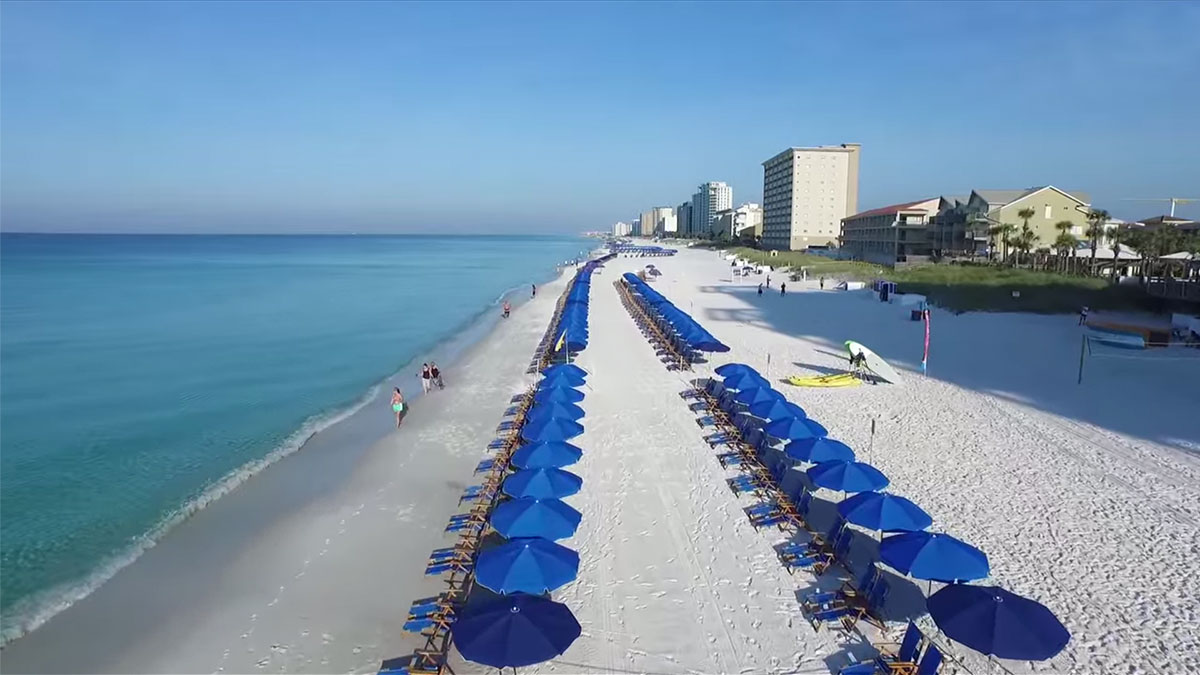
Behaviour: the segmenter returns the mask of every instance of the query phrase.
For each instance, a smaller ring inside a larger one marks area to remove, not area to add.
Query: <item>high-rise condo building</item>
[[[714,231],[718,212],[732,208],[732,188],[725,183],[718,181],[711,181],[700,185],[697,192],[693,195],[691,215],[694,233],[700,236],[712,236]]]
[[[816,246],[833,246],[837,244],[842,219],[857,212],[860,143],[850,143],[837,146],[787,149],[764,162],[763,247],[784,250],[800,250]]]

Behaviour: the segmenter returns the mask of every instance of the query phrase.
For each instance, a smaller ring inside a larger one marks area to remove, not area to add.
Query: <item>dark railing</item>
[[[1147,281],[1146,290],[1151,296],[1173,299],[1179,299],[1196,302],[1200,302],[1200,281],[1186,280],[1166,279],[1152,279]]]

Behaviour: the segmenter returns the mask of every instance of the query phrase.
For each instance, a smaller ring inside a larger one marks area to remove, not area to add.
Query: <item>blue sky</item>
[[[1200,3],[813,4],[809,3],[417,4],[4,2],[0,19],[1,214],[4,230],[277,232],[286,231],[570,231],[605,228],[653,205],[679,204],[705,179],[730,182],[736,202],[761,200],[762,160],[790,146],[862,142],[861,209],[975,188],[1016,188],[1047,183],[1092,193],[1095,204],[1125,218],[1164,212],[1166,205],[1122,199],[1200,195]],[[1178,211],[1200,218],[1200,203]]]

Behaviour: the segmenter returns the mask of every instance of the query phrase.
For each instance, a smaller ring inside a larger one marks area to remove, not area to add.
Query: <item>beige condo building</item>
[[[764,189],[762,246],[769,249],[800,250],[812,247],[836,246],[842,219],[857,212],[860,143],[849,143],[840,145],[805,148],[791,147],[764,162]]]

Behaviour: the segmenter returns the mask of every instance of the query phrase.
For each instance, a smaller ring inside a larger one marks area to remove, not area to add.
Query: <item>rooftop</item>
[[[928,198],[911,202],[886,206],[873,209],[855,214],[842,219],[843,221],[847,221],[864,218],[886,215],[893,215],[905,211],[922,211],[929,213],[936,211],[937,206],[936,202],[938,198]]]

